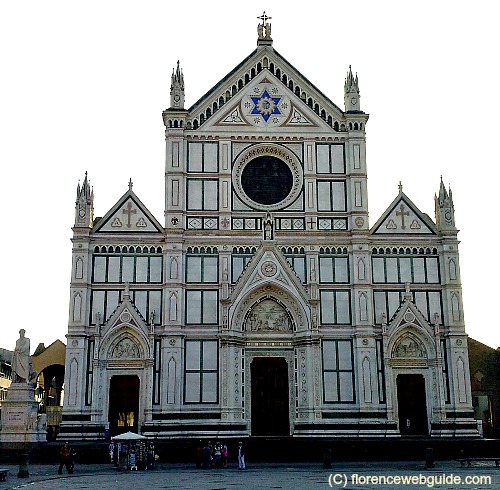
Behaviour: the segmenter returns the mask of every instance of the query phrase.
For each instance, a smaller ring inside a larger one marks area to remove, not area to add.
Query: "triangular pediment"
[[[274,285],[292,292],[299,295],[306,304],[309,300],[309,296],[300,280],[282,254],[272,243],[264,243],[256,253],[239,278],[233,291],[229,299],[233,302],[246,291],[253,290],[268,285]]]
[[[416,305],[412,301],[409,293],[407,293],[402,303],[391,319],[389,320],[386,333],[390,336],[394,337],[400,331],[406,329],[410,326],[415,330],[425,334],[430,339],[433,335],[433,328]]]
[[[421,212],[409,198],[401,191],[395,199],[371,229],[371,234],[384,235],[432,235],[437,234],[436,226],[426,214]]]
[[[203,130],[215,129],[219,131],[226,129],[243,128],[263,131],[284,129],[288,131],[296,129],[320,130],[324,131],[331,130],[321,118],[297,96],[293,93],[278,79],[265,69],[203,125]]]
[[[112,233],[162,233],[163,228],[139,199],[132,190],[128,190],[120,199],[108,212],[108,213],[95,224],[93,231],[95,233],[99,232]]]
[[[132,301],[129,294],[126,289],[123,295],[123,298],[113,312],[107,321],[102,325],[100,334],[103,336],[107,336],[109,332],[119,327],[124,325],[135,330],[140,331],[144,335],[148,335],[148,328],[146,320],[143,317]]]
[[[285,128],[289,130],[307,128],[331,132],[334,127],[337,132],[345,125],[345,116],[341,109],[336,105],[270,46],[264,46],[254,51],[202,97],[188,109],[187,128],[208,130],[217,128],[218,132],[225,128],[246,127],[259,130]]]

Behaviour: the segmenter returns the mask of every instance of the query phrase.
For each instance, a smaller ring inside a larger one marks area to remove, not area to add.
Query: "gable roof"
[[[254,290],[266,284],[274,284],[293,292],[296,297],[300,297],[304,303],[308,303],[310,299],[309,295],[299,278],[280,250],[271,242],[263,242],[243,271],[237,281],[233,290],[230,295],[230,302],[235,303],[237,298],[250,290]]]
[[[438,231],[433,221],[426,214],[421,212],[413,202],[400,190],[398,195],[389,206],[379,219],[373,226],[369,232],[373,235],[436,235]]]
[[[142,315],[139,310],[131,299],[127,283],[123,295],[123,296],[119,303],[107,320],[104,320],[103,324],[100,329],[100,334],[104,337],[108,336],[111,330],[120,325],[126,325],[135,330],[142,333],[142,335],[148,335],[148,329],[147,320]]]
[[[251,130],[285,128],[289,131],[296,130],[302,132],[304,128],[330,132],[332,130],[323,119],[318,115],[303,101],[284,86],[281,81],[265,69],[244,87],[246,88],[233,97],[212,117],[204,123],[203,130],[209,130],[216,127],[217,131],[222,131],[226,128],[234,129],[236,125],[240,131],[246,127]]]
[[[436,326],[431,324],[425,317],[420,310],[412,300],[410,291],[408,289],[403,300],[398,308],[394,313],[391,319],[388,321],[384,330],[384,335],[390,338],[392,344],[400,337],[400,333],[409,328],[418,333],[418,337],[426,342],[433,351],[432,345]]]
[[[331,129],[340,128],[341,123],[345,123],[345,116],[343,111],[271,46],[267,45],[258,47],[206,93],[187,110],[187,119],[186,128],[191,129],[200,127],[234,97],[242,91],[248,91],[248,85],[257,76],[262,73],[274,78],[274,82],[280,85],[280,89],[293,99],[300,100],[311,108],[318,116],[322,118]],[[363,118],[368,118],[366,114],[359,112]]]
[[[92,231],[94,233],[102,232],[111,233],[162,233],[164,229],[130,188],[107,213],[103,218],[101,218],[96,222]]]

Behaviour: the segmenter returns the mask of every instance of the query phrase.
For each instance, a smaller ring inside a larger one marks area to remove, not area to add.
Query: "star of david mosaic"
[[[268,90],[264,90],[260,97],[251,97],[254,104],[254,107],[250,114],[260,114],[266,123],[270,117],[275,114],[282,115],[278,108],[278,105],[282,97],[271,97],[267,91]]]

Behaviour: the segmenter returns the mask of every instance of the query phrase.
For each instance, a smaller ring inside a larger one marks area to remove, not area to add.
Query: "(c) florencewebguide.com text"
[[[471,485],[492,485],[492,477],[488,475],[472,475],[462,476],[451,473],[430,474],[400,475],[365,475],[358,473],[347,474],[345,473],[333,473],[329,475],[328,483],[331,488],[344,488],[348,485],[371,486],[379,486],[383,485],[390,486],[414,485],[432,488],[437,485],[459,485],[464,486]]]

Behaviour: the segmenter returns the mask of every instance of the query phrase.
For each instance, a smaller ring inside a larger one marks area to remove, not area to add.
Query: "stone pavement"
[[[467,468],[454,461],[436,461],[436,468],[426,469],[423,462],[375,462],[334,462],[331,469],[323,469],[321,463],[250,463],[244,471],[238,471],[236,463],[232,463],[225,469],[196,469],[194,465],[180,464],[158,464],[152,471],[118,471],[108,464],[88,465],[76,465],[74,475],[68,475],[65,469],[63,475],[57,475],[57,465],[29,465],[30,476],[26,478],[17,478],[18,466],[0,465],[9,469],[7,480],[0,483],[0,490],[9,489],[57,490],[62,489],[96,489],[100,490],[115,489],[125,490],[178,489],[216,490],[247,489],[278,489],[309,490],[335,488],[354,489],[424,489],[431,488],[448,490],[457,488],[489,490],[500,489],[500,468],[489,463]],[[413,478],[413,483],[397,478]]]

